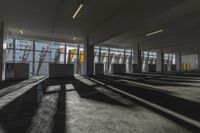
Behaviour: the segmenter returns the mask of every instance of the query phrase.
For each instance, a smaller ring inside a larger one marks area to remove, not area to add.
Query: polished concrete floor
[[[176,133],[183,133],[198,132],[198,131],[190,128],[166,115],[153,110],[147,106],[127,97],[109,89],[109,88],[90,79],[90,77],[75,76],[74,78],[62,79],[46,79],[45,81],[38,85],[34,82],[35,86],[33,88],[27,87],[23,87],[0,97],[0,120],[0,133],[24,133],[26,132],[31,133],[105,133]],[[7,102],[10,97],[14,97],[11,102]],[[126,90],[126,87],[117,86],[121,89]],[[105,76],[101,79],[97,77],[95,78],[100,80],[107,77]],[[116,81],[119,77],[115,77]]]

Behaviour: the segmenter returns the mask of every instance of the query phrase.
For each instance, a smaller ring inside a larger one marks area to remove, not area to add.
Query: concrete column
[[[126,64],[126,49],[124,49],[124,53],[123,64]]]
[[[198,53],[197,59],[198,67],[198,71],[200,71],[200,53]]]
[[[32,64],[32,73],[35,74],[35,41],[33,41],[33,51]]]
[[[99,51],[98,62],[100,65],[101,61],[100,63],[101,57],[101,47],[99,47]]]
[[[4,22],[1,22],[0,25],[0,81],[4,80],[3,79],[3,74],[2,76],[3,72],[3,50],[4,36]]]
[[[175,61],[176,67],[176,71],[181,71],[181,66],[182,62],[181,57],[181,52],[176,52],[175,55]]]
[[[64,55],[64,64],[66,64],[66,60],[67,48],[67,44],[65,42],[65,46]]]
[[[164,72],[164,53],[162,48],[158,50],[157,53],[157,71],[160,72]]]
[[[89,43],[89,36],[87,36],[86,43],[84,49],[85,47],[85,63],[86,75],[89,76],[93,75],[94,73],[94,46]]]
[[[16,39],[14,37],[13,44],[13,63],[15,63],[16,55]]]
[[[108,52],[107,65],[107,74],[109,72],[110,64],[111,66],[110,59],[110,48],[108,48]]]
[[[79,74],[80,72],[78,70],[80,66],[81,65],[79,61],[80,49],[80,45],[78,45],[77,48],[77,63],[76,70],[76,74]]]
[[[137,64],[138,70],[138,72],[142,72],[142,64],[141,51],[138,43],[134,49],[134,63]]]

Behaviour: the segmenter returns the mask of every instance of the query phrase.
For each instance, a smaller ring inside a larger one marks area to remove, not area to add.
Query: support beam
[[[164,72],[164,53],[162,48],[158,50],[157,53],[157,71],[160,72]]]
[[[0,81],[4,80],[3,79],[3,74],[2,76],[3,72],[3,47],[4,43],[3,45],[4,41],[4,22],[1,22],[0,25]]]
[[[85,63],[86,75],[89,76],[90,76],[94,74],[94,46],[92,45],[90,45],[89,40],[89,36],[87,36],[86,43],[84,49],[85,47],[85,59],[86,63],[85,61],[86,65]]]
[[[176,52],[175,55],[175,61],[176,67],[176,71],[181,71],[181,66],[182,62],[181,57],[181,52]]]
[[[134,63],[138,65],[137,66],[138,72],[142,72],[142,61],[141,58],[142,60],[141,56],[141,52],[139,44],[139,42],[134,49]]]

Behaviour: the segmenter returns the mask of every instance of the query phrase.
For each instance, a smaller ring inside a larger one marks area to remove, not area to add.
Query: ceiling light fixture
[[[19,31],[22,36],[24,33],[23,29],[21,28],[20,27]]]
[[[164,31],[164,29],[162,29],[148,34],[146,34],[146,36],[150,36],[160,33]]]
[[[77,40],[77,37],[73,37],[73,41]]]
[[[74,14],[72,18],[75,19],[77,15],[78,15],[82,8],[83,8],[84,4],[82,1],[78,8]]]

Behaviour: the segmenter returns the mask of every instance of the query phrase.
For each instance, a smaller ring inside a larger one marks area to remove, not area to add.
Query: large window
[[[156,64],[157,60],[157,53],[155,52],[146,51],[142,51],[142,72],[147,72],[148,70],[148,64]]]
[[[15,41],[15,45],[14,60],[15,63],[29,63],[29,71],[31,75],[32,73],[33,53],[32,54],[33,48],[33,41],[27,40],[16,39]]]
[[[71,63],[75,65],[75,72],[79,74],[82,74],[83,70],[84,54],[84,47],[83,45],[73,44],[64,43],[41,41],[33,40],[19,39],[11,38],[7,38],[6,41],[7,47],[6,45],[5,63],[29,63],[30,69],[29,67],[30,76],[35,75],[48,75],[49,67],[49,63],[63,64],[66,63],[71,64]]]
[[[126,72],[130,72],[132,71],[133,55],[133,50],[129,49],[112,48],[105,47],[101,47],[95,46],[94,49],[94,63],[99,63],[104,64],[104,69],[105,73],[110,73],[111,71],[111,65],[114,64],[126,64]],[[100,54],[98,53],[101,52]],[[99,60],[100,58],[100,62]]]

